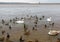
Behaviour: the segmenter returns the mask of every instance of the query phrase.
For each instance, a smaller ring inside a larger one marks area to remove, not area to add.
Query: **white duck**
[[[59,34],[60,32],[60,31],[52,30],[51,29],[48,33],[48,34],[53,36]]]

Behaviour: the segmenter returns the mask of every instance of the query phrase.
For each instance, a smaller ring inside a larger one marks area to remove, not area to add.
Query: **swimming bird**
[[[47,26],[45,23],[44,27],[46,28]]]
[[[7,33],[7,39],[11,38],[10,37],[9,33]]]
[[[2,24],[6,23],[5,22],[2,18]]]
[[[60,31],[52,30],[51,29],[48,33],[49,35],[54,36],[59,34],[60,32]]]
[[[6,30],[2,30],[2,35],[4,35],[5,31]]]
[[[47,18],[47,21],[50,22],[51,21],[51,17]]]
[[[10,21],[11,22],[12,22],[11,18]]]
[[[12,27],[11,28],[11,24],[9,27],[10,31]]]
[[[35,30],[34,26],[32,29],[33,30]]]
[[[7,26],[10,24],[8,23],[4,24]]]
[[[52,26],[54,26],[54,23],[52,23]]]
[[[22,35],[19,40],[21,41],[19,42],[24,42],[23,38],[22,40]]]
[[[43,19],[45,16],[42,16]]]
[[[39,19],[42,20],[42,18]]]
[[[24,23],[24,21],[20,20],[14,22],[18,23],[16,24]]]

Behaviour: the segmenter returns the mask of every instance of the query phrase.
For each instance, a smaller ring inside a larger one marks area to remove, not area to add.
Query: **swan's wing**
[[[17,21],[15,22],[19,24],[20,23],[24,23],[24,21]]]

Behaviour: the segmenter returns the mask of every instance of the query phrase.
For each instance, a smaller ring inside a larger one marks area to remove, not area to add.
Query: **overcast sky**
[[[34,3],[40,2],[43,3],[60,3],[60,0],[0,0],[0,2],[23,2]]]

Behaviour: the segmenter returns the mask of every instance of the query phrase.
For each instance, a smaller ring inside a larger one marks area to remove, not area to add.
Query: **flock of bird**
[[[31,31],[27,31],[27,29],[25,23],[25,18],[21,18],[21,20],[18,19],[20,18],[15,17],[12,21],[10,18],[10,22],[13,22],[15,25],[15,23],[20,24],[24,24],[24,29],[25,35],[30,35],[29,32]],[[49,32],[47,34],[51,36],[54,35],[52,36],[59,34],[60,32],[60,31],[53,30],[49,30]],[[2,19],[2,24],[5,25],[3,24],[8,25],[10,30],[11,30],[12,27],[10,27],[12,26],[8,24],[10,23],[7,23],[5,24],[5,20]],[[33,22],[37,25],[34,26],[37,27],[38,18],[39,17],[35,16],[36,20]],[[49,25],[52,20],[52,17],[50,17],[45,20],[48,22],[49,22]],[[7,39],[11,38],[10,37],[9,33],[7,33]],[[22,40],[22,35],[20,38],[20,42],[24,42],[24,40]],[[5,31],[2,31],[2,35],[4,35]],[[45,16],[41,16],[43,17],[39,19],[42,20],[42,18],[45,18]],[[44,27],[46,28],[47,26],[45,23]],[[53,23],[50,25],[54,26],[54,23]],[[33,26],[33,29],[31,30],[36,30]],[[31,16],[30,19],[34,17],[32,16]],[[38,40],[34,41],[37,42],[38,42]],[[28,14],[27,17],[29,17]],[[4,41],[4,36],[3,39]],[[33,41],[28,41],[31,42]],[[59,40],[60,40],[60,39],[59,38]]]

